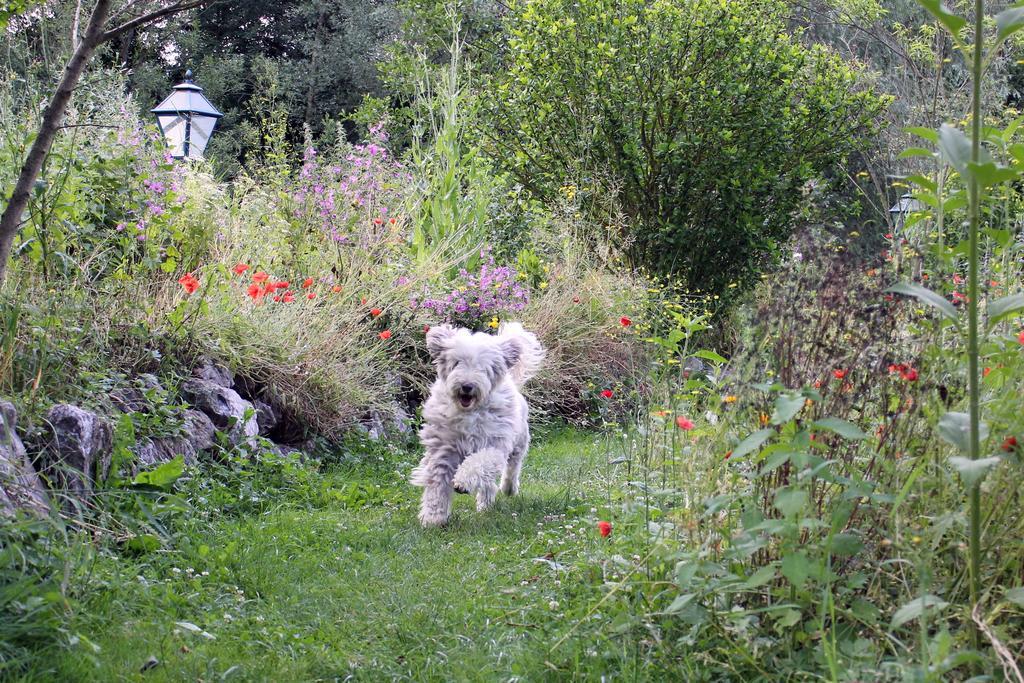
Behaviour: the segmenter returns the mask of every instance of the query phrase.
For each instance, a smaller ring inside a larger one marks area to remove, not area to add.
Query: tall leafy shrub
[[[823,48],[806,48],[784,31],[785,3],[761,0],[675,2],[667,0],[518,0],[510,4],[506,68],[491,76],[482,101],[489,110],[484,131],[494,153],[524,185],[543,197],[553,197],[575,182],[581,194],[604,200],[612,192],[629,219],[627,231],[616,238],[635,262],[679,275],[692,284],[716,292],[729,291],[729,284],[749,284],[771,250],[789,236],[805,183],[821,175],[857,146],[886,102],[858,85],[858,71]]]

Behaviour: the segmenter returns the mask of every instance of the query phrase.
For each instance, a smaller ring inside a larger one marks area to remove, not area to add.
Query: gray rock
[[[211,449],[215,443],[216,428],[211,420],[205,413],[189,409],[184,411],[183,420],[185,433],[184,438],[191,442],[194,448],[198,452]]]
[[[149,405],[142,390],[132,387],[122,387],[112,390],[109,394],[111,401],[116,409],[124,413],[141,412],[147,412]]]
[[[0,401],[0,513],[10,514],[17,508],[25,509],[40,515],[47,515],[50,510],[49,498],[41,480],[29,459],[25,448],[16,431],[17,414],[13,404],[6,401]]]
[[[234,376],[228,369],[216,363],[210,359],[204,358],[198,366],[193,369],[192,373],[195,378],[211,382],[221,387],[231,389],[234,383]]]
[[[395,401],[386,412],[373,410],[358,426],[371,439],[378,440],[397,435],[406,435],[412,432],[412,420],[407,411]]]
[[[195,465],[198,454],[192,442],[183,437],[153,439],[137,443],[132,449],[136,456],[138,465],[146,468],[172,460],[180,455],[184,460],[184,464],[189,467]]]
[[[180,455],[187,467],[195,466],[200,452],[211,449],[215,442],[216,429],[209,417],[200,411],[188,409],[182,415],[184,435],[180,436],[142,440],[132,448],[136,456],[138,466],[149,467],[169,461]]]
[[[112,433],[110,425],[96,414],[72,405],[59,404],[52,407],[47,416],[51,437],[50,442],[43,455],[46,470],[52,473],[54,481],[69,492],[84,499],[92,492],[94,481],[105,479],[109,473],[111,461]]]
[[[189,380],[182,385],[182,392],[195,408],[206,414],[217,429],[227,433],[230,442],[234,445],[250,442],[259,432],[256,412],[252,404],[244,399],[234,390],[207,380],[197,378]]]
[[[257,414],[257,419],[260,435],[267,436],[277,427],[281,419],[281,413],[277,408],[270,404],[257,399],[253,401]]]

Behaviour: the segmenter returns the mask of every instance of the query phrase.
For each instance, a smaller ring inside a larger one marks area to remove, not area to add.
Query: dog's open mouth
[[[473,400],[473,395],[459,395],[458,400],[462,407],[467,408],[472,404]]]

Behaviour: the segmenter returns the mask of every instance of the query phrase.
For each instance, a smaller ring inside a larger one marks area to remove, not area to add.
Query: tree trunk
[[[13,243],[22,222],[22,216],[28,204],[31,192],[62,121],[68,104],[81,76],[95,49],[102,41],[111,6],[111,0],[98,0],[90,18],[86,32],[67,65],[57,89],[45,110],[37,135],[23,164],[11,197],[0,218],[0,286],[4,280]]]

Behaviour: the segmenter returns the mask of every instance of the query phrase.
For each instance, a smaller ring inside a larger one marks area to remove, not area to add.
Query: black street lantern
[[[224,115],[205,97],[201,88],[192,82],[192,71],[186,71],[184,82],[174,86],[172,93],[150,112],[156,115],[158,123],[173,157],[179,158],[201,159],[218,120]]]
[[[910,193],[904,193],[899,198],[895,204],[888,210],[895,228],[901,229],[909,214],[913,212],[922,210],[925,206],[918,200],[914,199]]]

